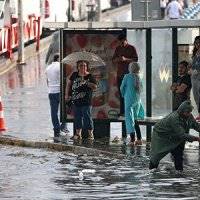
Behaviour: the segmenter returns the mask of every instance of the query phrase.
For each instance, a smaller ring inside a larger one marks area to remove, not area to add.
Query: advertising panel
[[[72,53],[76,52],[85,51],[93,53],[100,57],[104,62],[104,64],[90,66],[90,70],[91,74],[95,77],[98,83],[97,89],[94,91],[92,101],[93,110],[92,113],[94,119],[98,119],[117,118],[119,113],[119,94],[117,86],[116,75],[116,66],[112,63],[112,58],[116,48],[119,44],[117,38],[120,33],[122,33],[122,30],[96,30],[91,31],[87,30],[83,31],[71,31],[67,30],[63,32],[63,58]],[[70,65],[68,64],[66,68],[66,78],[68,79],[72,73],[77,70],[76,66]],[[67,117],[68,119],[73,118],[73,113],[68,111]]]

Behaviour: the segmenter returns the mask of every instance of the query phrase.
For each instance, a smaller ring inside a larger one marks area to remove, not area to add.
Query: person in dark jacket
[[[179,106],[178,110],[171,113],[158,122],[154,127],[152,137],[149,169],[157,168],[161,159],[169,153],[171,153],[174,159],[175,169],[182,171],[183,169],[183,155],[185,143],[186,141],[191,142],[196,141],[200,142],[200,138],[189,134],[189,129],[193,129],[200,132],[200,124],[196,122],[196,121],[191,113],[193,108],[190,101],[185,101]]]
[[[190,93],[192,85],[191,82],[191,78],[189,74],[188,73],[188,62],[186,61],[182,61],[179,63],[178,70],[179,76],[178,76],[176,81],[172,84],[171,89],[173,93],[173,111],[177,110],[181,103],[187,100],[190,100]]]
[[[113,62],[116,67],[117,73],[117,81],[118,89],[120,97],[120,111],[119,115],[122,116],[124,116],[124,100],[121,94],[120,89],[120,88],[124,75],[129,73],[128,68],[129,64],[132,62],[137,62],[138,60],[138,55],[136,50],[134,46],[130,45],[128,42],[125,34],[120,34],[118,37],[120,44],[115,50],[112,60]]]

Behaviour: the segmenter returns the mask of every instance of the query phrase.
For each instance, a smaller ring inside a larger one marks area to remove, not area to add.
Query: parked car
[[[111,7],[117,7],[123,5],[123,0],[112,0],[110,1]]]
[[[130,0],[110,0],[110,3],[112,7],[115,7],[122,6],[122,5],[130,3]]]

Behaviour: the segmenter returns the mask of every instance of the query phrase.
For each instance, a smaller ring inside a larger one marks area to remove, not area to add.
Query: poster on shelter
[[[65,32],[63,40],[64,41],[63,48],[63,55],[66,56],[74,52],[81,51],[88,51],[98,55],[98,56],[102,58],[106,65],[98,66],[91,66],[91,73],[96,79],[98,83],[97,89],[93,93],[92,104],[93,108],[92,112],[92,116],[94,119],[98,119],[117,118],[119,111],[119,94],[117,86],[116,75],[117,67],[113,64],[112,59],[113,55],[116,48],[119,44],[118,43],[117,37],[120,33],[119,31],[113,32],[108,31],[101,33],[85,33],[81,32],[79,33]],[[76,66],[68,65],[67,68],[67,78],[69,78],[72,73],[77,70]],[[73,113],[69,113],[67,118],[73,118]]]

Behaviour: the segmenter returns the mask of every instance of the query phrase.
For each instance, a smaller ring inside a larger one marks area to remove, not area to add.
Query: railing
[[[11,58],[12,56],[12,49],[17,47],[18,45],[18,22],[15,22],[17,23],[13,23],[11,26],[7,26],[1,29],[0,32],[0,54],[7,52],[8,57]],[[40,49],[39,48],[39,43],[40,35],[42,34],[42,30],[40,24],[40,17],[37,17],[33,14],[28,16],[28,21],[25,21],[24,24],[24,42],[27,42],[31,40],[35,40],[37,41],[36,50]]]
[[[0,34],[0,52],[3,53],[7,51],[8,49],[8,42],[9,38],[8,40],[9,36],[9,28],[7,27],[5,27],[1,29]]]

